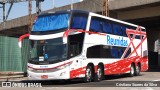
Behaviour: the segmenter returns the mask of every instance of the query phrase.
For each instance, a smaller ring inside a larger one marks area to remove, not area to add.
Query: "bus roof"
[[[78,10],[61,10],[59,11],[51,12],[47,12],[46,14],[46,12],[39,15],[40,16],[53,14],[62,13],[67,13],[76,12],[89,14],[89,12],[88,11]]]

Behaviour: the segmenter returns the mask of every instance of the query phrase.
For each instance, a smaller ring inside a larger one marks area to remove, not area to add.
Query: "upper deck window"
[[[121,25],[118,23],[113,23],[113,31],[115,35],[119,35],[122,36],[122,34]]]
[[[72,18],[71,25],[71,29],[81,29],[85,30],[86,28],[88,15],[87,14],[79,13],[74,13]]]
[[[127,28],[130,29],[136,30],[136,27],[132,26],[126,25],[125,24],[110,20],[99,17],[94,17],[94,15],[91,19],[90,26],[90,31],[97,32],[105,33],[110,34],[122,36],[127,37],[126,30]],[[136,35],[135,39],[136,37],[136,39],[140,39],[140,36]],[[131,37],[133,36],[132,34]],[[143,29],[142,31],[144,31]]]
[[[112,34],[113,33],[112,24],[110,21],[102,18],[96,17],[92,17],[90,25],[90,31],[99,32]]]
[[[90,30],[96,32],[102,32],[102,20],[101,22],[100,18],[96,18],[92,17],[90,25]]]
[[[106,33],[112,34],[112,24],[108,22],[104,21],[103,22],[103,32]]]
[[[33,26],[33,30],[31,31],[52,31],[65,28],[69,28],[68,27],[69,14],[68,13],[64,13],[62,14],[57,14],[47,15],[39,16],[37,20],[36,21]]]

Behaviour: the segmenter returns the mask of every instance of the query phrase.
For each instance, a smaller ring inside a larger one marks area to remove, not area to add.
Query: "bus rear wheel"
[[[85,82],[89,82],[93,81],[94,75],[94,71],[92,66],[90,64],[88,67],[87,65],[85,76],[84,80]]]
[[[99,81],[103,80],[104,76],[104,71],[102,66],[100,65],[98,65],[97,73],[96,73],[95,77],[95,81]]]
[[[140,74],[141,68],[139,63],[136,67],[136,69],[135,76],[139,76]]]
[[[135,69],[134,64],[131,64],[129,76],[132,77],[133,77],[135,73]]]

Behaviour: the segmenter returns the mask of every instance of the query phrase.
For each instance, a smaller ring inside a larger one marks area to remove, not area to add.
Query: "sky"
[[[17,3],[14,3],[12,7],[11,11],[7,20],[9,20],[17,18],[23,16],[28,15],[28,2],[21,2]],[[53,0],[44,0],[44,3],[43,1],[41,5],[42,11],[51,9],[54,7],[52,6],[59,7],[64,6],[70,4],[72,0],[54,0],[54,4],[53,5]],[[32,3],[32,13],[35,13],[36,11],[36,4],[34,0]],[[2,14],[3,11],[1,7],[0,9],[0,22],[2,22],[3,16],[3,12]],[[10,4],[6,4],[6,14],[9,8]],[[81,1],[82,0],[73,0],[73,4],[74,3]]]

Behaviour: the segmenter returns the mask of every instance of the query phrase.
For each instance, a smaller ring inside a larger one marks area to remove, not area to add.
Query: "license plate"
[[[43,75],[42,74],[41,79],[48,79],[48,75]]]

